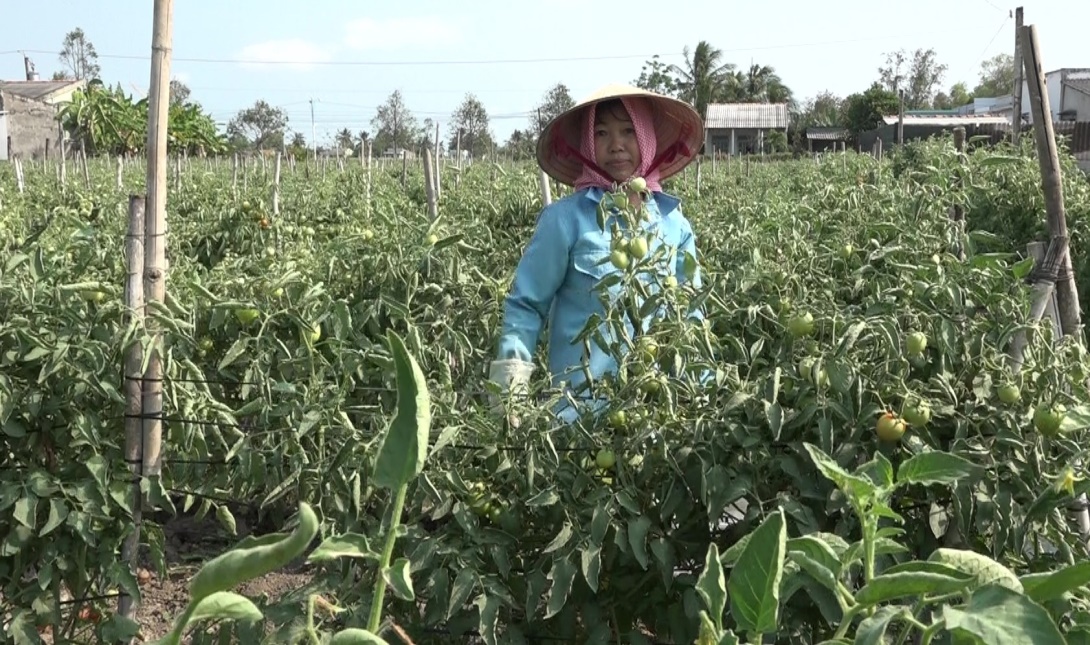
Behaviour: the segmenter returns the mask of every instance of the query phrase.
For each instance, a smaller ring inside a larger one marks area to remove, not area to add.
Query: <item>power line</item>
[[[218,64],[283,65],[346,66],[375,66],[458,65],[518,64],[635,59],[657,56],[673,57],[684,55],[680,52],[667,54],[638,54],[607,56],[561,57],[545,58],[454,60],[406,61],[368,61],[364,60],[348,61],[280,60],[258,60],[239,58],[206,58],[172,57],[172,61],[179,62]],[[97,58],[104,59],[149,60],[147,55],[98,54]],[[30,53],[59,55],[60,52],[49,50],[28,50],[23,51]]]

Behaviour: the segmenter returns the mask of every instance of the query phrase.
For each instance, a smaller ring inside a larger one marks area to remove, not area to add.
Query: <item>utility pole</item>
[[[1024,69],[1022,47],[1023,7],[1018,7],[1015,11],[1016,26],[1015,31],[1015,52],[1014,56],[1015,72],[1015,79],[1012,94],[1012,142],[1015,147],[1019,146],[1020,140],[1020,132],[1022,124],[1022,106]]]
[[[309,101],[310,105],[311,119],[311,123],[312,137],[311,146],[314,156],[315,161],[317,161],[317,151],[315,129],[314,106],[314,101],[312,97]]]
[[[899,147],[904,144],[904,127],[905,105],[905,90],[902,88],[898,88],[899,104],[899,109],[897,133],[897,143]]]

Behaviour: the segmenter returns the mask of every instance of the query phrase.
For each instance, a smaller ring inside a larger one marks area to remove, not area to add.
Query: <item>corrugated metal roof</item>
[[[928,125],[941,127],[946,126],[969,125],[1004,124],[1009,123],[1009,119],[1003,116],[987,115],[937,115],[933,116],[911,115],[906,114],[904,118],[904,124],[913,126]],[[883,117],[884,124],[895,125],[899,122],[897,114]]]
[[[834,141],[846,139],[849,133],[846,129],[834,127],[814,127],[806,129],[806,138],[810,140],[827,140]]]
[[[738,103],[727,104],[708,104],[705,122],[705,129],[780,128],[787,128],[789,123],[788,104]]]
[[[0,81],[0,90],[14,95],[33,100],[43,100],[60,91],[75,85],[80,86],[85,85],[84,81],[63,80],[65,81]]]

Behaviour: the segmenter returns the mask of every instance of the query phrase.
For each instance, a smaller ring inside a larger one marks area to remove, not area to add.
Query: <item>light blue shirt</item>
[[[608,275],[620,271],[608,260],[611,253],[611,232],[614,222],[623,230],[627,227],[618,213],[607,216],[605,230],[599,227],[598,208],[604,193],[599,187],[579,190],[545,207],[540,214],[536,228],[516,269],[512,287],[505,301],[503,325],[498,345],[498,359],[517,358],[531,362],[545,324],[549,322],[548,368],[554,387],[566,383],[576,391],[585,383],[584,364],[585,344],[577,338],[593,315],[604,316],[604,308],[594,288],[597,283]],[[653,233],[649,256],[663,245],[676,250],[673,266],[679,285],[686,283],[684,268],[685,253],[696,257],[695,237],[690,223],[680,210],[680,199],[657,191],[645,204],[651,219],[642,223],[643,230]],[[615,359],[591,341],[587,364],[592,378],[597,379],[617,368]],[[699,269],[693,275],[692,286],[699,290],[701,281]],[[601,328],[606,340],[612,337],[604,323]],[[703,319],[698,309],[689,315],[696,319]],[[614,298],[619,293],[619,287],[608,288]],[[653,318],[649,316],[643,322],[645,330]],[[629,334],[634,333],[629,321]]]

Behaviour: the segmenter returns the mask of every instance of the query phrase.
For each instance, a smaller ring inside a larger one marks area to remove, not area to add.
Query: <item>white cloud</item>
[[[288,69],[303,70],[312,68],[314,64],[331,60],[331,55],[329,51],[319,45],[300,39],[287,39],[257,43],[246,46],[240,53],[238,57],[244,61],[242,65],[249,68],[260,69]]]
[[[344,43],[348,48],[357,50],[392,49],[404,47],[453,44],[460,40],[461,33],[457,26],[436,17],[413,17],[382,20],[366,18],[351,21],[345,25]]]

